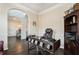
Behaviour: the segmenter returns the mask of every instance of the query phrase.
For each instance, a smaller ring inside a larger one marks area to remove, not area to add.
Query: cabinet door
[[[76,43],[77,51],[76,53],[79,55],[79,43]]]
[[[69,54],[71,50],[71,48],[70,44],[68,40],[65,40],[64,48],[66,52],[67,51]]]

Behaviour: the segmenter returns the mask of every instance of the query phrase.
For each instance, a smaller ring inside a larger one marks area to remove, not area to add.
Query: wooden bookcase
[[[65,52],[67,51],[68,52],[71,54],[79,54],[79,49],[78,51],[79,47],[79,10],[76,10],[71,13],[65,16],[64,17],[64,40],[65,38],[64,42],[65,40],[64,44],[65,42],[64,46]]]
[[[67,33],[71,33],[70,34],[75,36],[75,39],[73,40],[79,40],[79,10],[77,10],[65,16],[64,17],[64,28],[65,34]]]

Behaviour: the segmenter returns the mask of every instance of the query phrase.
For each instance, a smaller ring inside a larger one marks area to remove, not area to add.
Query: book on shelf
[[[73,18],[73,23],[76,23],[75,16]]]

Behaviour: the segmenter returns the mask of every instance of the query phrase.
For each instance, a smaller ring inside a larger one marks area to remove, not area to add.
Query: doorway
[[[27,17],[26,13],[23,12],[23,11],[16,9],[10,9],[8,12],[8,53],[11,54],[22,54],[25,49],[26,51],[26,47],[24,46],[25,44],[24,43],[27,36],[27,32],[28,34],[27,29],[28,29],[27,26],[28,22],[27,24]]]

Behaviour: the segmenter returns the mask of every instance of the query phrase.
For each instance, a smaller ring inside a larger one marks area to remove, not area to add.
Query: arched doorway
[[[8,14],[8,50],[11,51],[16,51],[18,54],[18,52],[22,52],[23,49],[26,49],[22,47],[22,42],[20,42],[24,39],[26,39],[28,31],[27,33],[27,31],[28,27],[27,29],[28,25],[27,27],[28,23],[28,18],[25,12],[22,11],[18,9],[9,9]]]

